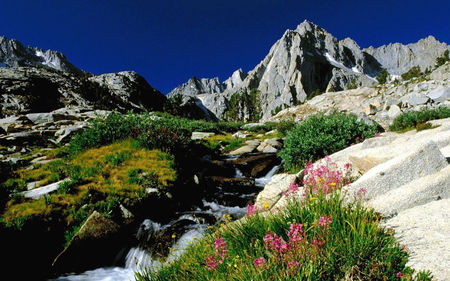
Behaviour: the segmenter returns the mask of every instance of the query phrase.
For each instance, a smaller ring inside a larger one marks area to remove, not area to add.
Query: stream
[[[123,281],[134,280],[135,271],[139,271],[144,268],[157,268],[163,265],[154,257],[160,252],[167,252],[167,263],[181,255],[188,245],[203,237],[206,230],[209,226],[223,220],[224,215],[230,215],[233,219],[242,218],[245,214],[248,203],[255,200],[257,195],[269,181],[272,176],[277,172],[279,166],[275,165],[264,177],[256,178],[254,186],[246,190],[241,189],[237,191],[234,189],[224,188],[220,186],[216,186],[214,192],[210,193],[202,199],[202,206],[197,206],[193,210],[189,210],[178,212],[173,220],[166,224],[155,222],[149,219],[145,219],[141,224],[135,235],[136,240],[133,247],[117,254],[117,259],[124,259],[124,265],[99,268],[75,274],[69,274],[50,280],[67,281],[85,280],[88,281]],[[236,167],[235,178],[244,178],[243,173]],[[160,242],[168,237],[172,238],[170,244]],[[176,233],[181,233],[179,237],[173,238],[174,228],[177,229]],[[170,254],[168,248],[171,247]]]

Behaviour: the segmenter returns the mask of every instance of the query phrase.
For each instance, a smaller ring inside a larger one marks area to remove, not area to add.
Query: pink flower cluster
[[[332,220],[330,216],[322,216],[319,220],[318,224],[321,229],[317,237],[313,237],[309,242],[301,223],[294,223],[290,224],[290,228],[288,233],[289,241],[285,242],[282,238],[275,233],[267,233],[264,239],[265,247],[268,251],[270,259],[268,262],[262,257],[254,260],[254,265],[259,268],[263,266],[266,268],[270,260],[278,265],[283,264],[286,266],[288,275],[294,276],[298,272],[298,268],[302,265],[302,262],[308,262],[316,257],[320,255],[320,248],[324,245],[327,233],[330,227]]]
[[[323,216],[319,218],[318,224],[319,228],[325,229],[329,229],[332,222],[332,221],[331,217],[327,216]]]
[[[287,191],[283,192],[283,195],[290,199],[298,198],[299,194],[299,185],[293,182],[292,183],[291,182]]]
[[[247,209],[246,216],[250,216],[256,214],[257,212],[258,211],[256,206],[250,203],[247,207]]]
[[[214,243],[216,255],[215,257],[211,256],[206,257],[206,262],[207,268],[208,270],[217,269],[218,265],[218,264],[222,264],[224,260],[228,260],[226,247],[226,243],[223,237],[218,239],[215,239],[215,243]]]
[[[261,257],[254,260],[254,265],[257,267],[261,267],[265,266],[267,262],[266,261],[264,257]]]
[[[305,177],[304,175],[303,183],[307,191],[311,194],[316,194],[320,193],[324,194],[328,194],[336,190],[343,185],[348,185],[351,168],[351,164],[346,164],[344,167],[344,172],[340,171],[335,163],[331,161],[330,157],[328,155],[323,158],[324,164],[315,165],[311,163],[308,163],[305,168]]]

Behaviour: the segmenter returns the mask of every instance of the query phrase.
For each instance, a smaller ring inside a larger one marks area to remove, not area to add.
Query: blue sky
[[[221,81],[231,76],[232,72],[240,68],[247,72],[253,69],[267,54],[271,46],[282,36],[286,29],[294,29],[306,19],[322,27],[340,40],[350,36],[362,47],[377,46],[398,42],[405,44],[416,42],[422,38],[432,35],[442,42],[450,43],[450,0],[407,1],[395,0],[348,1],[344,0],[239,0],[182,0],[178,1],[162,0],[158,1],[148,0],[74,0],[70,1],[56,0],[27,1],[23,0],[0,0],[0,35],[11,39],[15,38],[25,45],[60,51],[75,65],[83,70],[97,74],[129,70],[133,70],[145,77],[152,86],[165,94],[194,76],[201,78],[219,77]]]

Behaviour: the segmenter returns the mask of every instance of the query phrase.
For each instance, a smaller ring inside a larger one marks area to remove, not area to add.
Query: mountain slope
[[[303,102],[308,98],[319,93],[344,90],[352,87],[371,86],[378,84],[375,78],[384,67],[392,74],[401,74],[413,66],[420,65],[424,69],[434,65],[436,59],[448,46],[431,37],[422,40],[417,43],[407,45],[393,44],[376,48],[361,49],[356,42],[349,38],[340,41],[325,30],[310,22],[304,21],[294,30],[287,30],[282,37],[271,48],[267,56],[239,83],[222,91],[208,91],[204,86],[202,90],[192,92],[192,86],[186,91],[186,84],[176,88],[171,92],[180,94],[193,96],[197,95],[207,109],[215,113],[217,118],[224,119],[226,111],[230,108],[229,100],[233,93],[249,93],[253,88],[260,91],[259,101],[261,109],[261,119],[265,120],[280,108],[287,108]],[[201,81],[211,81],[206,78]]]

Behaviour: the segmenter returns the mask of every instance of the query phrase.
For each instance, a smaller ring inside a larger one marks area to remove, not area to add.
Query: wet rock
[[[106,218],[96,211],[89,217],[78,232],[74,235],[69,244],[55,259],[53,263],[54,269],[65,272],[79,272],[112,264],[119,250],[124,244],[119,235],[120,226],[113,221]]]
[[[272,167],[280,163],[280,159],[275,156],[277,155],[264,154],[252,155],[254,156],[243,157],[233,160],[227,162],[234,164],[245,176],[250,177],[259,178],[257,177],[262,177],[270,171]]]

